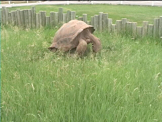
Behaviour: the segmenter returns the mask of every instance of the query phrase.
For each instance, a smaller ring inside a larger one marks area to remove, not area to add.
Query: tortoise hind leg
[[[78,55],[83,55],[85,52],[87,48],[87,42],[85,40],[81,39],[79,41],[78,47],[77,45],[76,51]]]

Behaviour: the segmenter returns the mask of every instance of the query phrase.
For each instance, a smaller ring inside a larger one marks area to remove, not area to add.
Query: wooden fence
[[[101,31],[105,30],[109,32],[110,33],[127,33],[131,35],[133,37],[142,37],[147,36],[158,37],[162,38],[162,16],[159,17],[154,19],[154,23],[150,25],[148,21],[143,21],[143,25],[141,26],[137,26],[137,22],[129,22],[126,17],[120,20],[116,20],[116,21],[113,25],[112,20],[112,19],[108,17],[108,13],[99,12],[99,14],[97,15],[92,16],[90,21],[87,21],[87,14],[83,14],[83,16],[78,18],[76,18],[76,12],[74,11],[68,11],[65,13],[63,12],[63,8],[59,8],[58,12],[50,12],[50,16],[46,16],[46,12],[42,11],[41,11],[38,13],[36,13],[35,7],[30,8],[32,9],[24,10],[17,10],[9,12],[9,11],[6,7],[2,7],[1,12],[1,24],[3,25],[12,24],[10,25],[26,28],[38,28],[48,26],[54,27],[60,24],[60,25],[74,19],[82,20],[83,21],[94,26],[94,27],[97,31]]]

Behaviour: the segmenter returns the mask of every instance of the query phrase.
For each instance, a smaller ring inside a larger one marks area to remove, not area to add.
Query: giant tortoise
[[[82,21],[76,20],[72,20],[67,23],[63,24],[60,28],[55,34],[52,45],[48,48],[52,51],[55,52],[56,50],[60,50],[65,52],[69,51],[73,49],[78,53],[76,54],[82,55],[84,54],[87,48],[87,44],[92,43],[92,48],[93,52],[97,53],[98,52],[101,50],[101,44],[100,39],[96,37],[92,34],[95,30],[93,26],[89,25]]]

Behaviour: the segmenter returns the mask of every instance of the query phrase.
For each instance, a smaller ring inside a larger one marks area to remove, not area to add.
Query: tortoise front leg
[[[98,52],[101,50],[101,43],[99,39],[92,34],[90,32],[89,36],[91,41],[93,45],[92,49],[93,47],[93,52],[97,53]]]
[[[87,42],[85,40],[81,39],[79,41],[78,47],[77,45],[76,51],[78,55],[83,55],[85,52],[87,48]]]

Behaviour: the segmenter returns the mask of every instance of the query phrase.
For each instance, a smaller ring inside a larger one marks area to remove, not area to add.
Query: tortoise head
[[[97,53],[98,52],[100,51],[102,46],[101,47],[101,42],[99,38],[95,38],[92,42],[92,46],[93,52]]]

